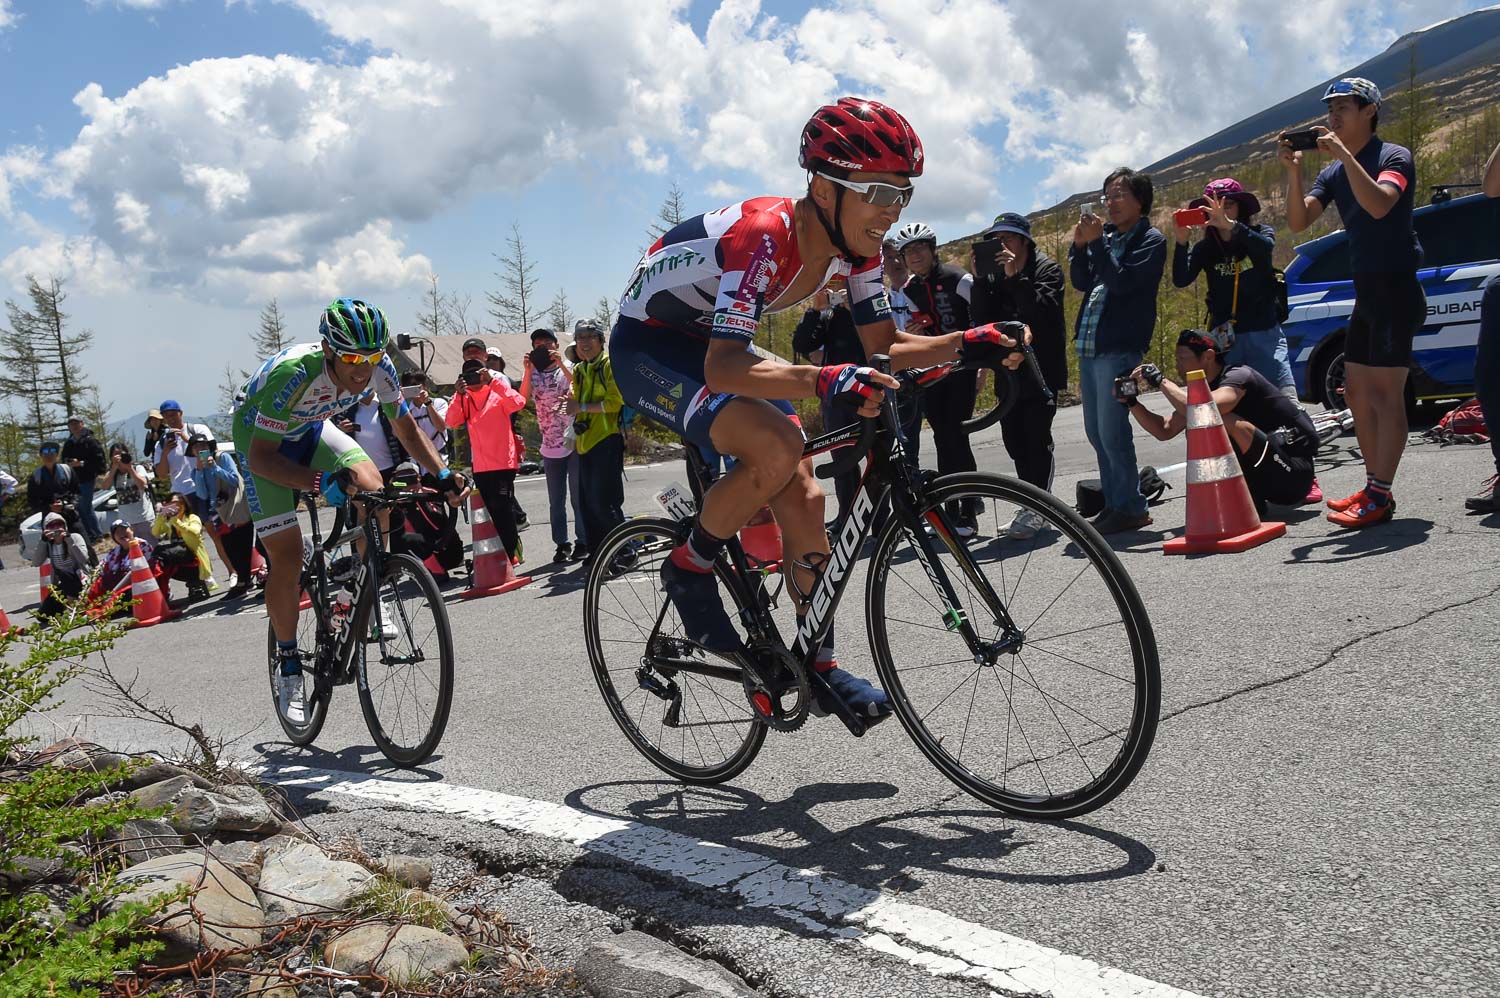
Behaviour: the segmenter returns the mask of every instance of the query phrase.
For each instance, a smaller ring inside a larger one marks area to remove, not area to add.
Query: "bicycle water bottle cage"
[[[793,559],[793,563],[796,568],[812,573],[814,579],[805,593],[796,580],[796,572],[788,573],[790,580],[789,585],[795,595],[798,607],[806,605],[822,577],[829,555],[819,552],[812,552],[805,555],[800,559]]]

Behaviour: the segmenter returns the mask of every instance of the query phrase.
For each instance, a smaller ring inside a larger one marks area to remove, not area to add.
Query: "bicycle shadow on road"
[[[795,870],[825,869],[829,875],[869,889],[909,892],[929,883],[924,874],[1017,884],[1067,885],[1103,882],[1147,873],[1156,864],[1155,852],[1136,839],[1078,821],[1053,822],[1043,826],[1093,838],[1121,855],[1119,862],[1106,868],[1042,874],[1005,868],[1005,861],[1024,849],[1046,848],[1041,836],[1027,834],[1035,824],[988,809],[917,809],[893,813],[842,829],[830,828],[811,814],[821,804],[895,798],[900,790],[888,782],[816,783],[798,788],[790,797],[771,803],[754,792],[731,786],[687,786],[667,781],[616,781],[579,788],[566,796],[567,805],[601,816],[628,820],[754,853]],[[602,798],[626,797],[624,804],[611,805]]]
[[[1426,542],[1435,524],[1430,520],[1397,516],[1385,524],[1354,531],[1339,529],[1338,533],[1320,540],[1294,547],[1286,560],[1286,564],[1337,564],[1374,556],[1393,554]]]
[[[332,751],[313,746],[298,746],[284,742],[263,742],[250,746],[260,756],[266,771],[263,775],[266,779],[279,783],[279,777],[295,778],[295,770],[304,768],[358,774],[412,783],[436,783],[445,780],[445,775],[430,767],[444,758],[441,752],[435,753],[423,766],[411,769],[398,768],[387,761],[377,747],[371,744],[355,745]],[[304,796],[319,789],[316,784],[301,788],[293,785],[282,787],[287,793],[301,791]]]

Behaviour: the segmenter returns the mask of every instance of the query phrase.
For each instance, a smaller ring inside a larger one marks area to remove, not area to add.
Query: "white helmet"
[[[936,244],[937,238],[931,227],[924,223],[914,221],[902,226],[897,232],[895,238],[895,243],[897,250],[904,250],[906,246],[914,242],[926,240]]]

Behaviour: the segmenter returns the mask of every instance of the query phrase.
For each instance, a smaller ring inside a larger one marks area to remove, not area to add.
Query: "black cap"
[[[462,350],[466,351],[472,348],[476,348],[482,350],[486,350],[486,345],[484,341],[477,337],[472,337],[464,341],[462,346]]]
[[[539,328],[532,331],[530,339],[534,342],[537,338],[542,338],[548,340],[554,344],[558,344],[558,338],[551,328]]]
[[[991,225],[983,233],[986,237],[1008,232],[1020,235],[1029,240],[1032,239],[1030,221],[1023,215],[1011,212],[1006,212],[997,216]]]

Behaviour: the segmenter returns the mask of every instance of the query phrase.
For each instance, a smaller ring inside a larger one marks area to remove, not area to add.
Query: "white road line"
[[[558,839],[708,888],[734,891],[746,906],[768,910],[817,932],[839,937],[902,960],[938,976],[972,978],[1011,992],[1055,998],[1199,998],[1192,993],[1151,981],[933,910],[896,900],[879,892],[769,861],[762,856],[634,822],[600,816],[555,803],[447,784],[398,782],[358,774],[301,767],[266,767],[259,775],[273,783],[311,787],[353,797],[454,815],[522,833]]]

